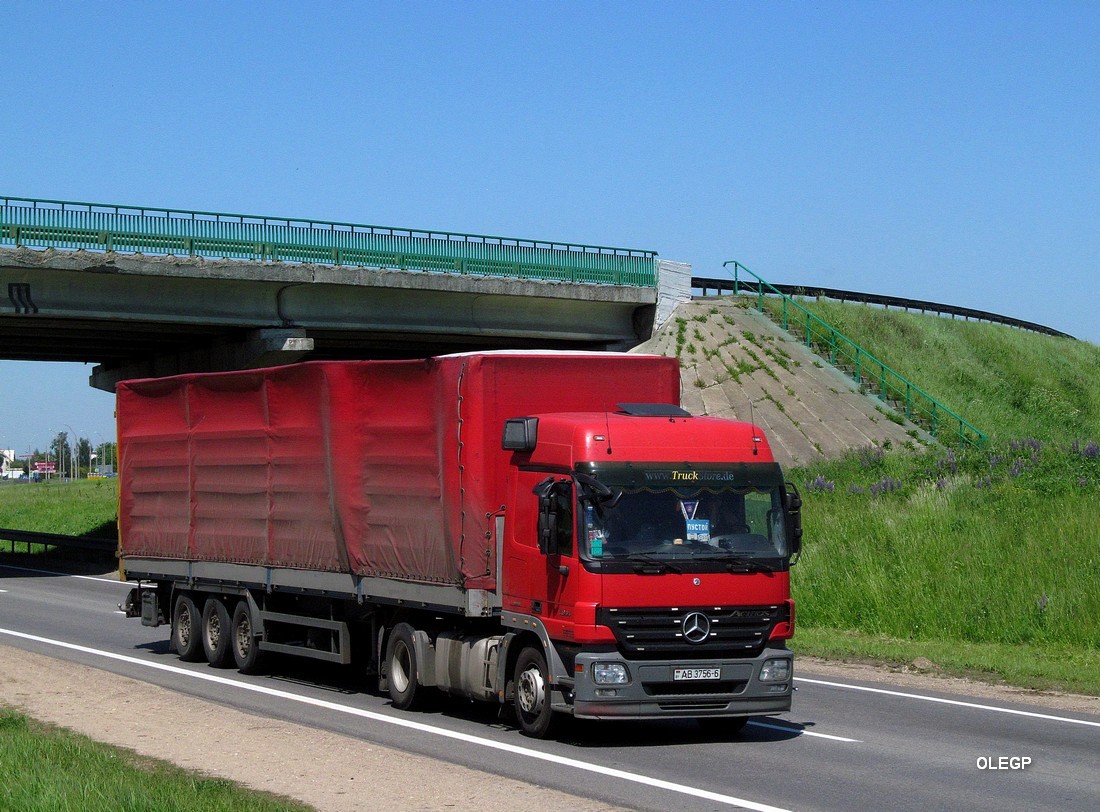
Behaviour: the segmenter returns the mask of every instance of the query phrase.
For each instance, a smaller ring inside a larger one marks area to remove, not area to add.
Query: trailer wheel
[[[417,675],[417,663],[414,639],[414,630],[408,623],[399,623],[392,630],[388,638],[386,657],[388,691],[394,707],[403,710],[413,709],[419,702]]]
[[[199,612],[192,598],[186,594],[181,594],[177,597],[174,607],[172,618],[172,642],[180,659],[186,661],[197,661],[203,658],[203,650],[199,628],[201,622]]]
[[[230,629],[230,646],[233,659],[239,671],[244,674],[252,674],[257,673],[260,667],[261,653],[258,640],[254,634],[251,611],[247,600],[240,600],[237,604],[233,613]]]
[[[231,663],[232,654],[230,644],[232,636],[230,632],[230,619],[224,602],[218,598],[210,597],[205,602],[202,615],[202,632],[201,636],[203,649],[207,661],[214,667],[225,668]]]
[[[546,660],[541,650],[529,645],[521,651],[517,660],[514,673],[514,702],[515,714],[522,733],[532,738],[545,738],[550,732],[553,720],[551,707],[550,690]]]

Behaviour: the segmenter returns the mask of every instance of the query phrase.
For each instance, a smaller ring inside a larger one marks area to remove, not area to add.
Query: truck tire
[[[198,610],[192,598],[187,593],[181,593],[176,599],[172,616],[172,643],[180,659],[184,661],[193,662],[202,659],[203,653],[200,630],[201,618]]]
[[[230,646],[233,659],[239,671],[243,674],[253,674],[259,672],[262,653],[260,649],[259,642],[253,631],[254,627],[251,611],[247,600],[240,600],[234,610],[230,626]]]
[[[514,672],[514,694],[513,699],[516,718],[522,733],[527,736],[540,739],[548,736],[553,722],[547,664],[543,652],[538,648],[527,646],[519,653]]]
[[[418,671],[415,645],[414,630],[409,624],[399,623],[392,630],[388,638],[385,661],[387,672],[388,691],[394,707],[403,710],[408,710],[416,707],[420,698],[419,686],[417,680]]]
[[[202,615],[201,635],[203,650],[207,661],[213,666],[219,668],[228,667],[232,661],[231,642],[232,637],[230,619],[224,602],[220,598],[210,597],[205,602]]]

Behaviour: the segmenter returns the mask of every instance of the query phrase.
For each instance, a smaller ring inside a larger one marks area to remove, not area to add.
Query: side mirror
[[[803,532],[801,518],[802,499],[794,483],[786,483],[785,500],[785,505],[787,517],[787,528],[790,551],[790,564],[796,563],[801,554]]]
[[[557,514],[554,508],[554,500],[553,496],[555,481],[552,476],[548,476],[534,487],[533,492],[538,498],[538,512],[537,543],[540,554],[547,555],[551,549],[557,533]]]
[[[587,487],[595,494],[595,500],[601,505],[610,508],[614,508],[623,496],[623,491],[618,488],[611,488],[592,477],[585,474],[578,473],[574,475],[578,482]]]

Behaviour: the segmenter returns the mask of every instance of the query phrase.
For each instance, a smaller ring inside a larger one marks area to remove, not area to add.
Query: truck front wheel
[[[180,659],[186,661],[197,661],[203,657],[203,650],[199,627],[201,622],[199,612],[192,598],[186,594],[181,594],[176,598],[172,618],[172,643]]]
[[[405,623],[399,623],[392,630],[388,639],[386,658],[388,691],[394,707],[403,710],[413,709],[418,700],[417,663],[413,628]]]
[[[514,675],[514,708],[522,734],[535,738],[544,738],[549,734],[553,718],[551,709],[550,688],[548,680],[546,660],[541,650],[528,646],[521,651],[517,660]]]

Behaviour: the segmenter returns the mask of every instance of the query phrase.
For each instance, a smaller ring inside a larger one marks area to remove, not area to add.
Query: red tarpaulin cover
[[[123,555],[312,569],[488,589],[495,587],[495,550],[488,516],[507,502],[504,485],[511,454],[499,448],[504,419],[550,412],[613,411],[622,402],[679,403],[679,372],[675,358],[601,353],[502,353],[463,354],[416,361],[312,362],[270,369],[123,382],[117,386],[120,463],[120,528]]]

